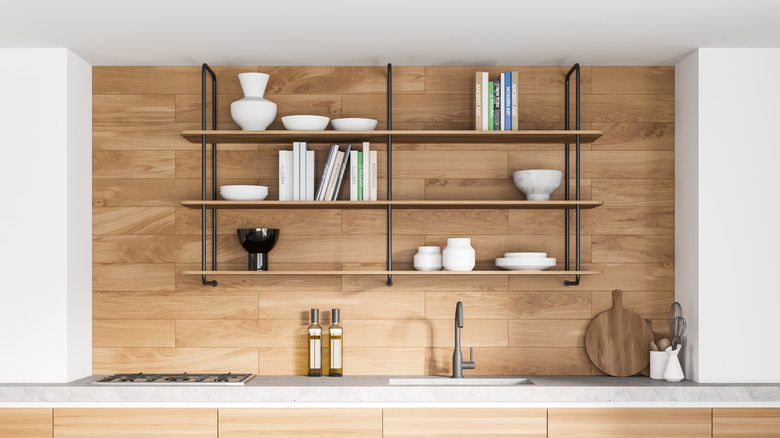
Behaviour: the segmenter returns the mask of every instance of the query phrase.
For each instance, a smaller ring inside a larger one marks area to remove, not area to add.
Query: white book
[[[293,151],[281,150],[283,151],[279,151],[279,201],[289,201],[293,200]]]
[[[505,74],[501,72],[500,77],[500,91],[501,89],[500,98],[500,109],[499,113],[500,121],[500,128],[502,131],[506,129],[505,125],[504,110],[506,108],[505,95],[504,91],[505,87]]]
[[[315,154],[313,150],[311,151],[306,151],[306,179],[305,183],[306,189],[305,196],[305,200],[310,201],[314,201],[315,184],[314,180],[315,172]]]
[[[344,152],[337,151],[334,155],[335,157],[329,176],[327,189],[325,193],[325,200],[331,200],[336,187],[339,173],[345,155]]]
[[[484,109],[482,112],[482,126],[485,131],[489,130],[488,124],[488,120],[489,107],[488,109],[489,101],[489,96],[490,92],[488,89],[488,72],[482,72],[482,108]]]
[[[363,183],[362,190],[363,194],[362,199],[365,200],[370,200],[370,172],[369,170],[370,152],[369,148],[370,142],[363,142]]]
[[[293,142],[293,173],[292,171],[293,178],[293,200],[297,201],[301,200],[300,193],[300,174],[301,170],[300,159],[301,158],[300,151],[300,142]]]
[[[307,154],[308,148],[306,142],[299,142],[299,152],[300,156],[299,161],[299,200],[303,201],[307,200],[307,189],[306,185],[307,179]]]
[[[350,168],[350,201],[358,201],[358,151],[353,149],[350,153],[350,158],[349,162]]]
[[[369,200],[373,201],[377,201],[378,170],[378,162],[377,164],[378,154],[375,150],[370,152],[370,158],[369,162],[370,170],[370,188],[369,192],[370,196]]]

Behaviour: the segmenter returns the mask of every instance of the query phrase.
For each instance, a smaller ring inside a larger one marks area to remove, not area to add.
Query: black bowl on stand
[[[242,228],[237,230],[238,238],[242,246],[249,254],[249,265],[248,270],[253,271],[268,271],[268,252],[274,248],[279,238],[280,230],[271,228]]]

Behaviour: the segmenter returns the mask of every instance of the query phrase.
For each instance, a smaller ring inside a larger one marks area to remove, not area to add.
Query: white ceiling
[[[214,65],[380,65],[390,62],[396,65],[559,65],[579,62],[585,65],[673,65],[697,47],[780,47],[780,1],[776,0],[486,0],[272,0],[0,0],[0,47],[68,47],[93,65],[198,65],[204,61]]]

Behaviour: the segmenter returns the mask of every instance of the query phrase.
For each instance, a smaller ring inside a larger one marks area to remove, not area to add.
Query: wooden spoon
[[[659,349],[655,342],[654,341],[650,341],[650,350],[653,351],[659,351]]]
[[[658,341],[657,346],[659,350],[660,351],[664,351],[667,347],[671,346],[671,341],[667,338],[663,338]]]

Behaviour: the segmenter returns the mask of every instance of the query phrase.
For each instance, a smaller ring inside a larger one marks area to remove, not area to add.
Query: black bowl
[[[249,254],[249,271],[268,271],[268,252],[274,248],[279,238],[280,230],[271,228],[242,228],[237,230],[238,239],[242,246]]]

